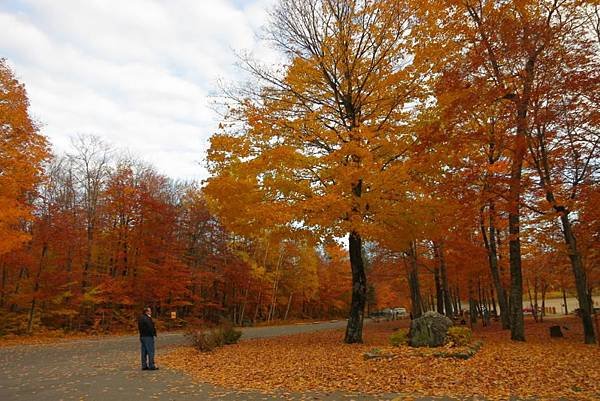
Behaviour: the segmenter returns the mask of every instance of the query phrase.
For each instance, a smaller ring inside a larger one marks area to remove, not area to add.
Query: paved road
[[[228,401],[243,400],[309,399],[314,400],[361,400],[390,399],[394,397],[370,397],[346,394],[285,394],[267,395],[260,393],[230,391],[210,385],[194,383],[185,373],[164,369],[157,371],[139,371],[139,339],[135,336],[125,336],[86,340],[79,340],[57,344],[0,348],[0,401],[57,401],[64,400],[133,401],[144,400],[177,401],[220,399]],[[346,321],[324,323],[243,329],[242,340],[246,339],[277,336],[345,327]],[[185,340],[181,333],[158,334],[157,349],[159,353],[169,347],[183,344]]]

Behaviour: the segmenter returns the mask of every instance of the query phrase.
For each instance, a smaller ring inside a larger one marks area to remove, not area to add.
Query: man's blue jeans
[[[155,350],[154,341],[154,337],[140,337],[141,347],[141,356],[142,368],[147,368],[151,369],[155,368],[154,358]]]

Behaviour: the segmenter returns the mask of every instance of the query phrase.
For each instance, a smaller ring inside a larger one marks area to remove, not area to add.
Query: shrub
[[[211,329],[191,329],[186,332],[186,336],[191,342],[194,348],[202,352],[208,352],[212,351],[216,348],[225,345],[233,344],[237,343],[242,334],[242,331],[236,330],[231,324],[227,324]]]
[[[452,342],[458,346],[464,346],[468,345],[471,341],[472,337],[472,332],[470,328],[466,327],[457,326],[453,326],[448,329],[446,340],[448,342]]]
[[[408,329],[400,329],[395,332],[395,333],[391,335],[389,340],[391,345],[393,346],[408,345]]]
[[[6,313],[0,313],[0,336],[9,335],[25,335],[29,334],[27,328],[28,330],[28,315],[16,313],[8,312]],[[33,332],[39,331],[41,325],[39,319],[34,319],[32,327]]]
[[[229,327],[222,328],[222,332],[223,340],[224,344],[228,345],[237,343],[240,338],[242,334],[242,332],[238,330],[236,330],[233,326],[229,326]]]
[[[213,330],[206,331],[194,330],[190,330],[185,334],[192,344],[192,346],[201,352],[209,352],[213,350],[219,346],[218,339]]]

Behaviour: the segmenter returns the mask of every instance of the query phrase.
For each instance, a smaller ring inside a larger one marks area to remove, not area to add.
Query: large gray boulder
[[[453,324],[452,320],[445,316],[436,312],[430,311],[425,313],[420,317],[412,321],[409,333],[409,345],[413,347],[425,347],[423,346],[435,347],[442,346],[445,342],[448,330]]]

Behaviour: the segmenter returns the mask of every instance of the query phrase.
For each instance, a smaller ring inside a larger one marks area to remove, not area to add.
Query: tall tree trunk
[[[123,241],[122,246],[123,258],[122,256],[123,264],[123,269],[122,274],[125,278],[129,273],[129,263],[128,256],[129,250],[128,241],[128,237],[126,229],[125,230],[124,238]],[[127,221],[126,224],[130,224]]]
[[[473,298],[472,282],[470,278],[469,281],[468,285],[469,301],[469,321],[471,326],[477,322],[477,311],[474,299]]]
[[[534,78],[536,61],[539,53],[535,52],[529,56],[525,64],[523,80],[523,90],[521,95],[514,98],[516,109],[516,128],[513,153],[511,162],[510,181],[508,195],[509,211],[508,216],[509,238],[509,261],[511,278],[510,299],[510,309],[511,339],[515,341],[525,341],[524,319],[522,307],[523,298],[522,263],[520,237],[520,208],[522,188],[522,168],[527,148],[528,123],[527,118]]]
[[[490,297],[492,309],[494,316],[498,316],[498,312],[496,302],[496,300],[494,296],[494,289],[492,286],[490,289]]]
[[[239,318],[239,325],[242,326],[243,326],[243,322],[245,311],[245,310],[247,303],[249,289],[249,285],[248,287],[246,287],[244,294],[244,300],[240,309]]]
[[[521,179],[521,173],[523,158],[523,152],[519,151],[520,146],[517,143],[517,150],[512,162],[511,181],[509,193],[510,202],[512,203],[509,213],[509,259],[511,279],[510,296],[510,309],[511,339],[515,341],[525,341],[524,324],[524,319],[522,307],[523,299],[523,289],[521,259],[520,232],[520,209]]]
[[[534,307],[533,311],[534,313],[534,319],[537,321],[535,322],[539,321],[538,306],[539,278],[536,276],[534,280]]]
[[[254,324],[257,320],[259,313],[261,305],[262,297],[262,289],[259,293],[255,311],[253,320]]]
[[[449,316],[453,316],[453,308],[449,292],[447,274],[447,269],[445,261],[443,243],[434,243],[434,254],[438,262],[438,267],[434,270],[436,287],[436,293],[438,298],[437,303],[438,312]]]
[[[412,318],[419,318],[422,314],[423,308],[421,296],[418,272],[416,241],[411,241],[407,256],[408,262],[405,258],[405,262],[407,266],[408,274],[408,280],[411,298]]]
[[[537,322],[537,317],[536,310],[533,303],[533,299],[531,293],[531,287],[528,279],[527,284],[527,286],[530,309],[532,310],[532,315],[535,321]]]
[[[545,304],[546,296],[547,289],[548,287],[545,281],[546,280],[542,280],[542,284],[541,291],[542,302],[540,318],[540,322],[543,322],[543,319],[546,313],[546,308]]]
[[[463,311],[462,306],[460,295],[460,289],[458,284],[456,284],[456,293],[455,297],[456,303],[455,307],[459,314],[462,315]]]
[[[596,339],[592,317],[592,304],[587,296],[587,279],[581,255],[577,245],[577,241],[572,229],[572,225],[569,216],[569,212],[565,206],[561,205],[557,202],[552,189],[552,184],[550,178],[550,167],[548,163],[548,159],[546,147],[541,142],[540,149],[541,160],[538,160],[538,171],[541,177],[542,186],[546,192],[546,199],[550,204],[559,216],[561,222],[564,240],[567,246],[568,253],[576,285],[577,297],[579,301],[584,332],[584,340],[586,344],[591,344],[595,343]],[[567,310],[566,299],[564,288],[563,289],[563,297],[565,304],[565,311]]]
[[[279,271],[283,258],[283,252],[280,251],[276,267],[275,273],[275,277],[272,290],[272,296],[270,304],[269,313],[268,311],[267,321],[271,321],[274,317],[276,307],[277,295],[279,284],[279,275],[280,277]]]
[[[448,281],[447,272],[447,268],[445,260],[444,251],[444,245],[442,242],[439,247],[440,269],[440,275],[443,293],[444,300],[445,314],[448,316],[453,316],[455,312],[453,309],[452,303],[450,297]]]
[[[287,320],[291,305],[292,301],[293,293],[290,293],[286,310],[284,318],[284,320]]]
[[[32,332],[36,303],[37,297],[37,292],[39,291],[41,274],[44,267],[46,257],[48,249],[48,243],[44,242],[41,255],[38,269],[35,280],[34,289],[33,295],[30,307],[27,329],[27,332],[30,333]]]
[[[345,335],[344,343],[362,343],[362,333],[367,290],[367,281],[362,254],[362,240],[360,235],[357,231],[352,231],[349,236],[349,250],[352,275],[352,295],[350,312]]]
[[[491,273],[492,279],[496,292],[500,309],[500,317],[502,328],[506,330],[510,328],[510,317],[506,294],[501,278],[499,269],[495,222],[495,205],[493,201],[488,202],[489,222],[488,229],[489,235],[489,239],[487,234],[484,222],[484,213],[482,208],[480,212],[480,222],[481,230],[484,242],[488,255],[488,261]]]
[[[441,284],[440,274],[440,270],[439,266],[438,266],[434,268],[435,295],[436,293],[436,304],[437,312],[441,314],[444,314],[444,303],[443,290]]]
[[[586,274],[580,253],[577,246],[576,238],[572,230],[572,226],[567,214],[564,210],[560,217],[562,223],[564,238],[568,248],[573,274],[575,278],[576,287],[581,313],[582,320],[584,331],[584,340],[586,344],[594,344],[596,341],[596,335],[594,331],[594,326],[592,316],[592,305],[587,293],[588,287]],[[566,299],[565,301],[565,310],[566,308]]]
[[[89,285],[89,271],[91,267],[92,252],[93,236],[93,225],[90,223],[88,223],[87,228],[87,238],[85,259],[83,268],[82,277],[82,284],[81,282],[82,291],[85,292]]]

